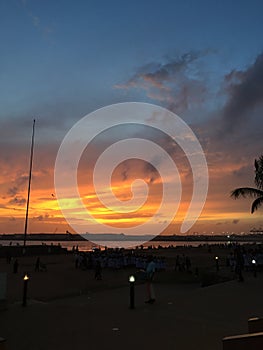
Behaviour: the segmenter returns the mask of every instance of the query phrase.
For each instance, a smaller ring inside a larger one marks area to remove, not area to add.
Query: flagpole
[[[24,248],[26,245],[27,228],[28,224],[28,216],[30,197],[31,182],[32,174],[32,169],[33,159],[34,143],[35,125],[35,120],[34,118],[33,123],[32,138],[31,145],[30,164],[29,170],[28,187],[27,204],[26,209],[26,213],[24,231]]]

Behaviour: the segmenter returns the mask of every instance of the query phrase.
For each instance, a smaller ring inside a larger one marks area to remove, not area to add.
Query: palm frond
[[[240,197],[250,197],[255,199],[252,204],[251,209],[251,213],[255,212],[263,203],[263,155],[261,155],[257,160],[256,158],[254,162],[255,172],[255,176],[254,180],[256,187],[257,188],[245,187],[241,188],[237,188],[231,192],[230,196],[236,199]]]
[[[247,187],[243,187],[245,188],[238,188],[232,191],[230,196],[236,199],[240,197],[245,197],[243,198],[250,197],[254,198],[259,197],[263,197],[263,190],[262,190],[255,188]]]
[[[257,159],[256,159],[254,164],[255,168],[255,184],[259,189],[263,189],[263,156],[261,156]]]
[[[254,213],[263,203],[263,197],[261,197],[257,198],[252,204],[251,211],[251,213]]]

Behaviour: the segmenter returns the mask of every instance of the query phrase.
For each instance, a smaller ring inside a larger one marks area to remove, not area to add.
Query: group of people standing
[[[148,263],[148,259],[147,255],[135,253],[134,251],[127,251],[120,249],[107,249],[109,250],[90,252],[74,252],[74,257],[75,265],[76,269],[80,269],[84,270],[89,269],[93,269],[100,263],[101,268],[107,268],[117,270],[129,267],[134,267],[139,270],[142,269],[146,269]],[[165,258],[161,257],[156,257],[155,262],[156,270],[160,271],[166,269],[166,263]]]
[[[239,281],[242,282],[244,281],[243,271],[252,271],[255,273],[259,269],[263,268],[263,252],[261,248],[257,247],[256,249],[248,248],[244,246],[237,245],[232,252],[228,255],[227,260],[227,264],[231,269],[233,271],[236,273]]]
[[[153,282],[156,271],[166,270],[166,263],[164,257],[153,257],[152,255],[140,254],[130,251],[109,249],[109,250],[90,252],[84,252],[74,251],[75,268],[84,270],[89,269],[94,269],[94,277],[97,281],[102,279],[102,269],[107,268],[117,270],[128,267],[133,267],[137,270],[136,278],[146,281],[146,286],[147,298],[146,303],[153,304],[155,301],[155,295],[153,286]]]

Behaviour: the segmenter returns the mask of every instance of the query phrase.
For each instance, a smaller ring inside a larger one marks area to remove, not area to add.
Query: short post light
[[[218,273],[219,269],[219,257],[217,256],[215,258],[216,266],[216,270]]]
[[[253,273],[255,278],[256,276],[257,278],[257,264],[255,259],[252,259]]]
[[[23,301],[22,306],[25,307],[27,306],[27,293],[28,285],[29,277],[27,273],[26,272],[23,278],[24,283],[23,290]]]
[[[135,278],[132,274],[130,277],[129,275],[130,291],[130,309],[134,309],[135,307],[135,301],[134,303],[135,295],[134,286],[135,282]]]

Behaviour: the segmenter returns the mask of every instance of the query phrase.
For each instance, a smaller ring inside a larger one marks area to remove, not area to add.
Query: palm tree
[[[257,158],[254,163],[255,169],[255,182],[256,188],[248,187],[238,188],[232,191],[230,196],[236,199],[242,196],[243,198],[250,197],[255,198],[255,199],[252,204],[251,209],[251,213],[254,213],[263,203],[263,155],[261,155],[258,160]]]

